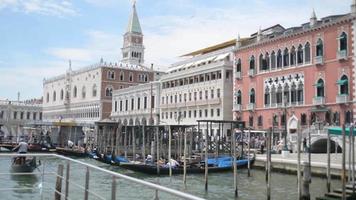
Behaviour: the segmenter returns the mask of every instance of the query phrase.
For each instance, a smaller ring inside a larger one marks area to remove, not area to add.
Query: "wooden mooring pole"
[[[342,200],[346,200],[346,168],[346,141],[345,128],[345,124],[343,124],[342,127],[342,170],[341,174],[342,184]]]
[[[237,166],[236,159],[237,155],[236,148],[236,134],[233,128],[232,123],[231,126],[231,130],[232,138],[233,142],[232,140],[233,156],[233,165],[234,181],[234,193],[236,199],[238,197],[238,193],[237,178]]]
[[[86,167],[85,183],[84,199],[84,200],[88,200],[89,196],[89,174],[90,176],[89,171],[89,167]]]
[[[171,163],[172,165],[171,161],[172,157],[171,159],[171,150],[172,136],[172,132],[170,124],[168,127],[169,130],[168,131],[169,136],[168,134],[168,137],[169,141],[168,148],[168,162],[170,163],[169,168],[169,176],[172,177],[172,168]]]
[[[250,146],[251,140],[250,129],[248,129],[248,177],[250,177],[250,166],[251,168],[250,163]]]
[[[185,127],[184,132],[184,169],[183,178],[184,186],[186,186],[186,176],[187,160],[187,132]]]
[[[271,128],[270,128],[267,134],[267,139],[266,144],[267,144],[266,161],[266,173],[267,191],[267,200],[271,200],[271,134],[273,133],[273,129]]]
[[[352,191],[354,195],[355,193],[355,154],[354,139],[353,132],[354,126],[352,125],[350,130],[351,140],[351,142],[350,140],[352,151],[351,149],[352,158],[351,163],[352,161],[352,174],[351,172],[352,177],[351,182],[352,180]]]
[[[145,125],[143,125],[142,128],[142,158],[145,165],[146,163],[146,156],[145,149],[146,151],[145,140]]]
[[[207,122],[206,126],[205,141],[205,191],[209,190],[208,189],[208,151],[209,147],[208,146],[208,131],[209,127]]]
[[[299,128],[299,124],[298,126],[297,137],[297,178],[298,182],[297,180],[298,186],[298,199],[301,200],[302,198],[301,181],[301,132]]]
[[[331,176],[330,172],[331,162],[330,150],[331,146],[331,141],[329,140],[331,140],[329,131],[327,131],[327,192],[329,193],[331,190]],[[335,144],[335,148],[337,148],[336,146]]]

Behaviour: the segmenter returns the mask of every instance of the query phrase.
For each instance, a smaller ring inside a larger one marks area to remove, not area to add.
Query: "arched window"
[[[282,87],[280,84],[277,89],[276,98],[277,104],[281,105],[283,101],[282,92],[283,94]]]
[[[275,113],[273,116],[273,126],[278,126],[278,117]]]
[[[289,66],[289,52],[288,48],[285,48],[284,52],[283,53],[283,66],[285,67]]]
[[[268,53],[269,52],[266,52],[265,56],[265,60],[264,58],[266,66],[266,70],[269,70],[270,66],[270,57]]]
[[[352,112],[351,111],[347,111],[345,114],[345,123],[347,124],[351,124],[352,122]]]
[[[120,73],[120,81],[124,81],[124,72],[122,70]]]
[[[271,56],[271,70],[274,70],[276,67],[276,55],[274,51],[272,51]]]
[[[345,75],[344,74],[338,82],[337,82],[339,86],[339,89],[340,95],[347,95],[349,94],[348,87],[348,77]]]
[[[252,88],[250,91],[250,95],[249,93],[250,99],[250,103],[253,104],[255,103],[255,90]]]
[[[282,54],[281,50],[278,50],[277,55],[277,69],[280,68],[282,68],[282,63],[283,65],[282,61],[283,59],[282,58]]]
[[[290,88],[288,84],[285,84],[284,86],[283,97],[283,101],[287,104],[289,104],[290,98],[289,99]]]
[[[252,127],[253,127],[253,123],[254,119],[253,116],[249,116],[249,126]]]
[[[324,83],[323,79],[319,79],[316,85],[317,95],[317,97],[324,97],[325,93],[324,95]]]
[[[129,81],[132,82],[133,80],[133,73],[131,71],[129,74]]]
[[[303,46],[301,45],[298,46],[297,55],[297,64],[303,64]]]
[[[242,104],[242,94],[240,89],[237,93],[236,103],[240,105]]]
[[[276,89],[274,85],[273,84],[271,91],[271,102],[273,106],[277,103],[276,94]]]
[[[49,100],[49,93],[47,93],[46,97],[46,101],[48,104]]]
[[[241,72],[241,59],[239,58],[236,63],[236,72]]]
[[[106,98],[107,97],[112,97],[112,94],[113,90],[112,86],[108,86],[105,91]]]
[[[148,75],[146,73],[144,76],[144,81],[147,82],[148,82]]]
[[[264,62],[264,59],[262,54],[260,54],[259,59],[259,67],[260,69],[258,70],[263,71],[265,70]]]
[[[297,92],[297,101],[299,105],[303,103],[304,101],[304,85],[301,81],[298,85]]]
[[[96,84],[94,84],[92,90],[92,96],[95,97],[97,96],[97,88]]]
[[[307,117],[305,113],[302,113],[301,116],[301,125],[307,125]]]
[[[53,94],[53,102],[57,101],[56,100],[56,91],[54,91]]]
[[[267,86],[265,89],[264,102],[265,106],[268,106],[270,103],[270,90]]]
[[[342,51],[347,51],[347,36],[345,32],[342,32],[342,33],[339,38],[339,50]]]
[[[84,99],[86,96],[86,89],[84,85],[82,88],[82,98]]]
[[[323,56],[323,41],[319,38],[316,45],[316,56]]]
[[[64,92],[63,89],[61,89],[60,94],[60,100],[63,100],[64,96]]]
[[[293,83],[291,87],[291,93],[290,91],[291,95],[291,103],[294,104],[297,102],[297,88],[295,84]]]
[[[107,73],[109,74],[107,75],[109,80],[110,78],[111,80],[115,79],[115,72],[114,71],[110,71],[110,69]]]
[[[73,93],[73,97],[76,98],[77,96],[77,88],[78,87],[74,86]]]
[[[293,46],[290,53],[290,65],[293,66],[296,64],[296,51],[294,46]]]
[[[311,43],[307,42],[304,47],[304,53],[305,59],[305,63],[310,63],[311,59],[311,57],[310,44]]]
[[[253,56],[251,56],[250,60],[250,64],[249,69],[251,70],[255,70],[255,57]]]
[[[258,118],[258,126],[263,126],[263,117],[261,114]]]

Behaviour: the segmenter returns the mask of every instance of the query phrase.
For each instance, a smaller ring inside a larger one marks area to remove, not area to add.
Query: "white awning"
[[[226,54],[222,54],[218,56],[214,59],[216,61],[221,60],[226,58],[230,53],[224,53]]]

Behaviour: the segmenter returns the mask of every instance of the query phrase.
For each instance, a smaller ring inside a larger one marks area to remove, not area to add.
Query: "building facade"
[[[19,101],[15,101],[1,100],[0,103],[0,138],[5,140],[9,140],[14,142],[18,141],[19,136],[24,136],[28,134],[26,129],[23,128],[29,125],[35,123],[42,121],[42,100]]]
[[[175,63],[161,79],[160,110],[160,115],[162,124],[177,125],[197,125],[197,120],[211,119],[218,120],[232,120],[232,102],[233,76],[232,72],[233,68],[233,55],[232,53],[236,43],[236,39],[227,42],[193,52],[183,56],[190,57],[180,62]],[[216,134],[219,128],[217,124],[213,125],[211,135]],[[203,124],[201,128],[204,132],[207,127]],[[223,132],[227,132],[227,127]]]
[[[344,122],[350,124],[353,120],[355,93],[355,59],[354,55],[355,27],[355,6],[353,3],[351,14],[338,15],[325,17],[318,20],[314,11],[309,22],[296,27],[286,29],[278,25],[259,31],[247,38],[239,38],[235,52],[234,71],[234,98],[233,103],[234,119],[245,121],[249,127],[259,130],[265,130],[273,126],[282,133],[286,130],[291,141],[295,141],[298,124],[304,129],[309,125],[338,126]]]
[[[160,122],[160,108],[159,110],[160,102],[160,81],[155,81],[149,83],[141,84],[118,90],[115,90],[113,94],[112,108],[111,119],[120,123],[124,125],[158,125]]]

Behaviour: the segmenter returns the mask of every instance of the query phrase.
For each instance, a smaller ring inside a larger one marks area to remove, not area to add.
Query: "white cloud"
[[[56,16],[69,16],[76,15],[78,14],[76,10],[74,9],[72,4],[70,0],[0,0],[0,10],[3,9],[12,9],[12,10],[17,12],[34,13],[45,15]]]
[[[106,33],[101,31],[93,30],[86,33],[88,40],[82,47],[56,47],[48,49],[47,53],[57,58],[57,59],[70,60],[76,61],[79,64],[91,64],[98,61],[102,56],[106,60],[117,62],[121,56],[121,50],[120,50],[122,43],[122,39],[121,35],[117,35]]]

